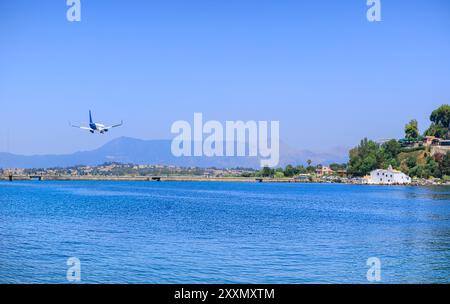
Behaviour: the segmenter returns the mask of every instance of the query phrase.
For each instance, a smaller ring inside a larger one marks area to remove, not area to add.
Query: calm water
[[[366,283],[366,259],[377,256],[381,260],[382,282],[450,282],[450,188],[389,187],[312,184],[270,184],[170,182],[0,182],[0,282],[24,283],[33,282],[66,282],[66,262],[69,257],[78,257],[81,261],[82,282],[179,283]]]

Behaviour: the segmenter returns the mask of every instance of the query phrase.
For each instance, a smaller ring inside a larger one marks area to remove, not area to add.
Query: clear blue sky
[[[64,153],[94,148],[115,137],[126,136],[148,139],[172,138],[170,127],[175,120],[192,120],[194,111],[203,111],[205,120],[280,120],[282,139],[293,146],[315,150],[326,150],[335,146],[353,146],[364,136],[375,139],[402,137],[404,124],[410,119],[417,118],[422,130],[427,126],[429,113],[441,104],[450,102],[450,0],[382,0],[382,23],[369,23],[366,18],[366,0],[319,0],[303,1],[233,0],[133,1],[82,0],[82,19],[80,23],[69,23],[66,19],[66,0],[0,0],[0,151],[26,154],[45,153]],[[95,119],[111,124],[124,119],[125,125],[104,136],[91,134],[69,127],[68,120],[80,123],[87,121],[87,110],[92,108]]]

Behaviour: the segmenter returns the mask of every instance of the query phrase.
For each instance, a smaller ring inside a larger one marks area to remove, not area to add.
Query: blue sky
[[[404,124],[410,119],[417,118],[422,131],[427,125],[430,112],[441,104],[450,102],[450,2],[446,0],[382,0],[382,23],[369,23],[366,18],[366,0],[275,1],[263,0],[234,0],[132,1],[82,0],[82,21],[70,24],[66,19],[66,0],[0,0],[0,150],[21,154],[64,153],[95,148],[117,136],[128,136],[146,139],[172,138],[169,126],[179,119],[192,121],[194,112],[203,112],[205,120],[280,120],[281,139],[294,147],[323,151],[336,146],[354,146],[364,136],[375,139],[402,137]],[[68,121],[82,123],[86,121],[88,109],[92,109],[95,119],[111,124],[124,119],[125,125],[104,136],[86,133],[68,126]]]

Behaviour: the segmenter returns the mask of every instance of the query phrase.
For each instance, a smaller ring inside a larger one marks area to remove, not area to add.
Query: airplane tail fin
[[[91,125],[93,122],[91,112],[91,110],[89,110],[89,121]]]

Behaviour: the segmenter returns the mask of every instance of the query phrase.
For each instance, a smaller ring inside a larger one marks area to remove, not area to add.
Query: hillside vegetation
[[[430,146],[426,146],[423,141],[424,136],[434,136],[444,140],[450,138],[450,105],[443,105],[432,112],[430,116],[431,126],[425,131],[423,136],[420,135],[417,120],[411,120],[405,127],[405,138],[398,140],[393,139],[387,142],[380,144],[366,138],[361,141],[359,145],[350,151],[350,159],[348,165],[348,173],[355,176],[362,176],[366,175],[371,171],[380,168],[386,169],[390,166],[405,173],[412,177],[427,178],[441,178],[448,179],[450,175],[450,150],[446,153],[432,153]]]

